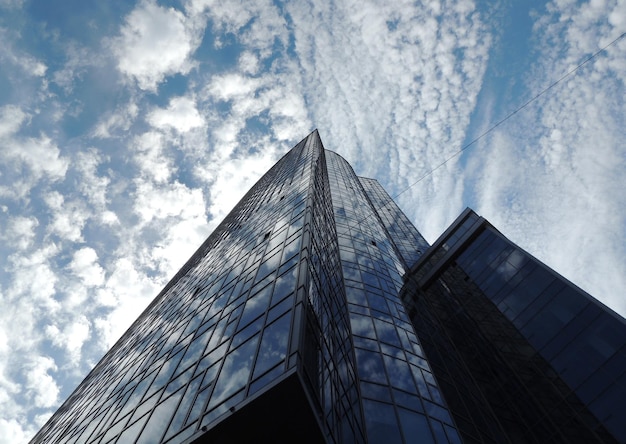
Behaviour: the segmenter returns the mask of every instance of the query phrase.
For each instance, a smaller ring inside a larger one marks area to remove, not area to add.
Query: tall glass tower
[[[428,245],[375,180],[359,180],[348,163],[336,154],[325,150],[316,130],[292,149],[259,180],[38,433],[32,442],[76,443],[83,442],[237,442],[252,438],[256,441],[291,441],[301,437],[320,442],[434,442],[435,436],[444,437],[444,442],[460,442],[455,427],[399,296],[403,276],[415,253]],[[388,233],[407,233],[397,244]]]
[[[532,321],[546,315],[543,305],[535,303],[543,274],[524,275],[508,269],[508,286],[495,297],[480,281],[486,272],[503,282],[497,267],[490,267],[495,249],[485,251],[479,268],[473,256],[463,262],[469,271],[456,270],[465,251],[475,252],[480,232],[472,223],[479,217],[466,212],[431,248],[376,180],[357,177],[344,158],[324,148],[316,130],[287,153],[251,189],[70,396],[33,439],[31,443],[198,443],[265,442],[392,443],[541,442],[542,438],[584,436],[587,442],[619,442],[626,416],[613,395],[596,395],[622,384],[626,359],[626,324],[622,318],[594,302],[593,315],[611,317],[608,346],[591,336],[579,343],[603,348],[594,365],[613,378],[601,387],[568,388],[568,380],[551,367],[550,356],[522,359],[542,341],[533,336],[553,324],[538,320],[530,330],[517,330],[517,318],[496,304],[505,299],[509,307],[516,299],[505,295],[522,285],[536,290],[516,310]],[[574,286],[556,275],[550,285],[570,288]],[[572,305],[561,298],[553,308],[561,320],[565,319],[559,304]],[[498,394],[514,381],[516,390],[503,397]],[[553,397],[543,403],[537,416],[535,398]],[[522,249],[507,263],[519,266]],[[577,321],[578,328],[563,340],[579,334],[584,321]],[[528,434],[544,416],[540,432]],[[499,375],[497,390],[488,383]],[[588,295],[575,300],[586,305]],[[523,310],[532,305],[531,316]]]

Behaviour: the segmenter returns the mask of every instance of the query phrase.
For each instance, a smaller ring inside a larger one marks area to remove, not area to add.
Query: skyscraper
[[[438,290],[452,284],[467,287],[470,273],[442,276],[463,249],[455,247],[447,257],[452,232],[470,246],[478,228],[464,238],[458,222],[431,248],[376,180],[357,177],[348,163],[337,154],[324,149],[316,130],[292,149],[258,181],[32,440],[36,442],[72,443],[87,442],[108,443],[286,441],[301,439],[316,442],[423,442],[430,443],[518,441],[532,425],[525,417],[520,427],[508,429],[482,381],[489,373],[460,350],[463,330],[446,323],[457,311],[458,301],[437,305],[441,296],[429,288],[436,282]],[[578,427],[598,442],[621,439],[619,424],[603,419],[603,408],[588,408],[599,396],[584,397],[585,388],[566,390],[568,381],[546,370],[530,375],[558,385],[559,401],[573,407]],[[603,390],[611,387],[623,374],[625,328],[623,320],[595,302],[602,315],[615,319],[611,332],[619,334],[592,369],[606,368],[613,378]],[[479,325],[485,317],[497,324],[518,325],[479,288],[473,290],[482,305],[466,316]],[[538,346],[524,329],[512,328],[519,349],[512,349],[513,356]],[[480,338],[469,337],[466,346],[492,351],[500,336],[481,333]],[[544,436],[565,437],[556,430],[570,424],[556,414],[551,417]],[[540,390],[525,390],[529,380],[522,378],[522,394],[534,400]],[[494,361],[517,362],[509,356],[499,355]],[[559,409],[563,404],[547,402],[547,409]],[[464,299],[463,289],[447,299]],[[516,374],[523,364],[513,365]]]

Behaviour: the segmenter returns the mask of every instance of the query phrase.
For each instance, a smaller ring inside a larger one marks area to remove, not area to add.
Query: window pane
[[[246,385],[250,372],[258,339],[258,334],[237,349],[229,353],[226,358],[209,405],[209,409],[215,406],[232,394]]]
[[[363,401],[368,440],[372,443],[402,443],[398,425],[394,411],[393,406],[389,404],[368,400]]]
[[[291,319],[291,310],[264,330],[256,365],[255,367],[254,376],[258,376],[285,358],[287,350]]]

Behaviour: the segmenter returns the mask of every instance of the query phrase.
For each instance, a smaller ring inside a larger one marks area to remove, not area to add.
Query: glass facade
[[[400,259],[407,269],[418,260],[421,255],[430,247],[427,242],[393,200],[382,187],[377,180],[363,177],[358,178],[363,187],[369,201],[380,219],[389,238],[393,243],[397,250]]]
[[[399,297],[403,276],[406,270],[400,251],[394,243],[374,206],[367,197],[379,188],[368,182],[369,194],[346,160],[327,150],[327,164],[342,269],[346,294],[368,441],[373,443],[432,442],[449,443],[460,442],[455,427],[423,351]],[[413,228],[416,236],[403,238],[402,248],[417,251],[425,242]],[[401,213],[397,206],[388,204],[395,214]],[[388,223],[390,227],[399,231],[398,224]],[[381,201],[386,198],[382,193],[375,196]],[[387,212],[383,212],[384,216],[389,220]]]
[[[286,154],[252,188],[98,364],[33,439],[32,443],[165,443],[292,442],[360,443],[567,442],[578,436],[586,442],[626,441],[624,408],[626,355],[624,321],[510,243],[482,219],[468,209],[431,248],[376,180],[358,177],[342,157],[324,148],[316,130]]]
[[[345,293],[343,289],[323,149],[316,131],[292,149],[256,184],[34,438],[33,442],[75,443],[84,442],[163,442],[180,443],[208,433],[228,417],[270,406],[280,418],[280,409],[262,396],[274,386],[293,386],[292,378],[302,382],[300,398],[291,390],[292,404],[280,407],[285,411],[304,404],[303,413],[312,416],[305,424],[314,436],[324,436],[328,442],[354,442],[365,441],[349,329]],[[275,434],[290,432],[287,425]],[[286,412],[284,423],[293,421]]]
[[[324,149],[316,130],[284,156],[246,195],[34,438],[32,442],[79,443],[236,441],[250,438],[273,440],[305,436],[316,441],[353,443],[358,442],[411,442],[417,439],[435,442],[437,435],[452,443],[459,439],[422,349],[398,297],[406,264],[371,204],[361,183],[345,160]],[[272,410],[272,421],[258,420]]]
[[[554,272],[508,240],[486,221],[467,209],[410,271],[403,297],[437,374],[461,433],[467,442],[501,442],[515,438],[530,442],[626,442],[626,323],[624,319]]]

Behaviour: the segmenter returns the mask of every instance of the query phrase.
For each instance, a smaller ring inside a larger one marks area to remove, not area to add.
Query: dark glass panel
[[[388,322],[383,321],[379,319],[374,319],[374,323],[376,327],[376,331],[378,335],[378,340],[385,342],[401,348],[401,343],[394,325]]]
[[[135,442],[145,423],[148,418],[147,415],[142,418],[128,427],[120,436],[118,442],[123,443],[131,443]]]
[[[346,287],[347,300],[351,303],[366,306],[367,302],[364,291],[360,289],[351,287]]]
[[[160,398],[161,392],[160,392],[147,399],[142,402],[135,411],[130,421],[134,421],[138,418],[142,416],[149,411],[152,410]]]
[[[393,396],[396,404],[419,412],[425,412],[420,398],[416,395],[405,392],[397,389],[393,389]]]
[[[393,406],[390,404],[364,399],[363,402],[367,435],[370,443],[385,443],[390,444],[403,442],[397,420],[395,415]]]
[[[388,383],[383,364],[383,360],[380,354],[378,353],[360,349],[356,349],[357,367],[358,365],[359,376],[363,379],[384,384]]]
[[[400,422],[406,443],[427,444],[435,444],[427,419],[424,415],[408,410],[402,408],[398,408],[398,413],[400,420]]]
[[[409,367],[406,361],[394,358],[387,355],[383,355],[386,369],[392,386],[411,392],[416,392],[416,390]]]
[[[383,385],[365,382],[362,382],[360,386],[361,386],[361,392],[364,397],[390,403],[392,402],[390,393],[388,385]]]
[[[287,352],[288,340],[291,322],[291,312],[288,313],[269,326],[264,329],[262,338],[254,371],[253,377],[259,375],[275,365],[279,362],[284,360]]]
[[[210,387],[207,387],[199,392],[196,397],[189,414],[186,424],[190,424],[199,418],[203,411],[204,406],[207,400],[210,393]]]
[[[168,439],[181,429],[184,423],[185,419],[199,389],[202,378],[197,376],[187,387],[183,397],[175,413],[164,439]]]
[[[197,362],[199,356],[202,356],[205,347],[210,336],[210,332],[208,330],[192,341],[187,350],[179,366],[182,370],[188,367],[193,363]]]
[[[428,415],[441,421],[448,424],[452,425],[453,423],[448,411],[444,408],[436,404],[432,403],[428,401],[424,401],[425,410]]]
[[[242,330],[235,334],[231,343],[230,347],[234,349],[235,348],[260,331],[263,327],[264,319],[261,317],[247,326]]]
[[[248,380],[258,341],[258,335],[257,335],[227,355],[225,360],[210,401],[209,408],[210,409],[217,405],[232,394],[245,386]]]
[[[272,381],[273,381],[283,373],[284,369],[284,364],[277,366],[269,371],[265,374],[261,376],[250,384],[249,394],[251,395],[259,390]]]
[[[350,321],[352,333],[357,335],[375,338],[372,320],[369,316],[365,316],[353,313],[350,313]]]
[[[269,285],[262,289],[257,293],[249,298],[246,303],[239,324],[241,326],[245,326],[252,320],[264,313],[268,306],[273,286]]]
[[[157,406],[152,413],[142,433],[137,442],[137,444],[148,444],[158,442],[161,440],[162,436],[169,424],[172,416],[176,408],[184,390],[179,390],[179,391]]]

